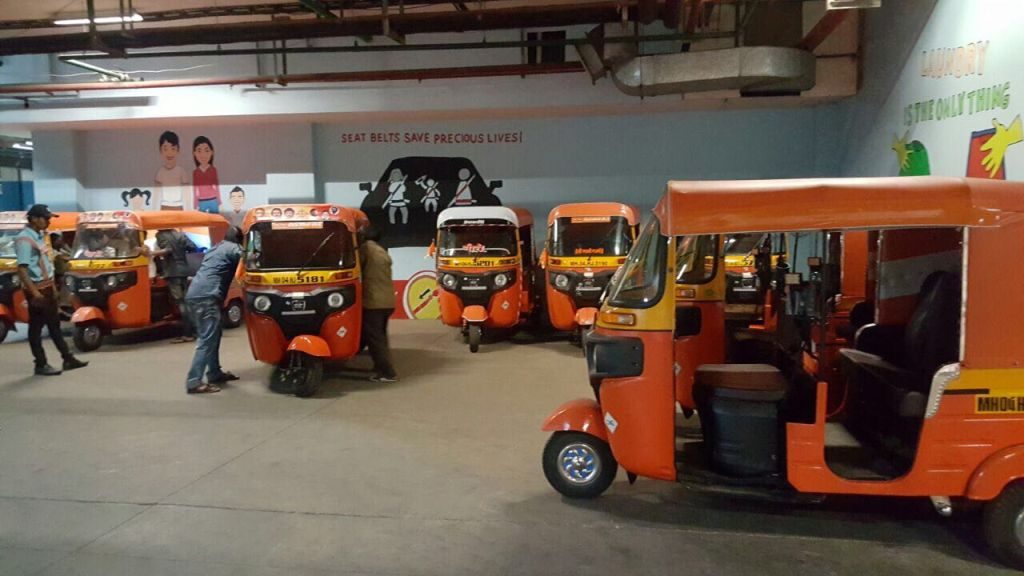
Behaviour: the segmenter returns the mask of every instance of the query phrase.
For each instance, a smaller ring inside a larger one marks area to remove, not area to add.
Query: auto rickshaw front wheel
[[[73,334],[73,341],[76,348],[82,352],[89,352],[98,349],[102,344],[104,336],[104,332],[102,327],[99,322],[93,321],[74,325]]]
[[[299,360],[299,367],[292,370],[299,371],[295,374],[294,387],[294,392],[297,397],[306,398],[311,397],[316,394],[323,379],[324,363],[322,358],[301,354]]]
[[[482,337],[482,327],[477,324],[471,324],[468,328],[467,336],[470,352],[474,353],[478,352]]]
[[[241,299],[234,299],[229,302],[224,311],[223,320],[224,327],[233,329],[238,327],[241,325],[243,318],[243,305]]]
[[[985,539],[993,554],[999,561],[1019,570],[1024,570],[1024,481],[1017,481],[1007,486],[999,496],[986,505],[983,519]]]
[[[618,466],[607,443],[592,435],[579,432],[555,432],[545,446],[542,461],[545,476],[554,489],[563,495],[571,498],[588,499],[598,497],[609,487],[616,477]]]

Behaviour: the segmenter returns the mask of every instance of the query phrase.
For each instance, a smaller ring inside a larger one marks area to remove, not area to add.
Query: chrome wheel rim
[[[563,478],[574,485],[583,485],[593,482],[600,472],[601,468],[600,460],[592,446],[584,443],[574,443],[568,445],[561,450],[558,456],[558,468]]]
[[[1014,534],[1020,546],[1024,547],[1024,510],[1021,510],[1016,517],[1014,525]]]
[[[98,342],[101,334],[100,329],[96,326],[87,326],[83,328],[83,340],[89,344],[94,344]]]
[[[231,323],[240,323],[242,316],[242,310],[239,305],[235,304],[230,306],[228,310],[228,317]]]

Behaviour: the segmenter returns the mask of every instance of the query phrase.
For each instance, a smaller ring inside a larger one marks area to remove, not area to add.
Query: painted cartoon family
[[[153,191],[134,188],[122,192],[120,196],[124,207],[137,211],[153,209],[166,210],[181,210],[190,209],[215,214],[220,213],[233,224],[240,225],[245,215],[245,190],[239,186],[233,187],[228,194],[228,207],[222,210],[219,175],[214,165],[215,151],[212,141],[206,136],[197,136],[192,142],[192,155],[195,168],[190,174],[177,163],[180,152],[180,140],[176,133],[168,130],[159,135],[158,143],[161,165],[155,174]]]

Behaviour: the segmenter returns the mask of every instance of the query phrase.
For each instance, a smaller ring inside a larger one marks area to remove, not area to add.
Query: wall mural
[[[451,206],[494,206],[502,204],[494,191],[503,185],[501,180],[486,181],[469,159],[461,157],[437,157],[411,156],[393,159],[376,182],[363,182],[359,188],[367,193],[360,207],[366,214],[371,223],[381,231],[383,245],[387,247],[428,246],[434,237],[438,212]]]

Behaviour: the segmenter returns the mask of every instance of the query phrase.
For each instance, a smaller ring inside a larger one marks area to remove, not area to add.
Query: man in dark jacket
[[[386,249],[379,244],[379,232],[370,225],[361,232],[360,257],[362,269],[363,309],[362,339],[368,347],[374,363],[375,376],[370,379],[377,382],[394,382],[398,380],[397,375],[392,363],[387,332],[388,321],[395,309],[395,296],[392,278],[392,260]]]
[[[222,320],[222,309],[227,290],[236,272],[242,253],[240,245],[242,233],[238,227],[230,226],[223,241],[211,248],[206,254],[187,291],[186,302],[198,335],[196,351],[187,377],[186,386],[188,394],[220,392],[219,384],[238,379],[237,375],[221,370],[219,349],[223,327]],[[204,374],[208,382],[203,383]]]
[[[158,230],[156,237],[157,250],[152,252],[152,256],[163,256],[162,276],[167,280],[169,292],[179,312],[182,323],[182,333],[177,337],[171,340],[172,343],[190,342],[195,340],[195,330],[190,319],[185,300],[188,282],[189,269],[187,255],[198,250],[197,246],[182,232],[172,229]]]

